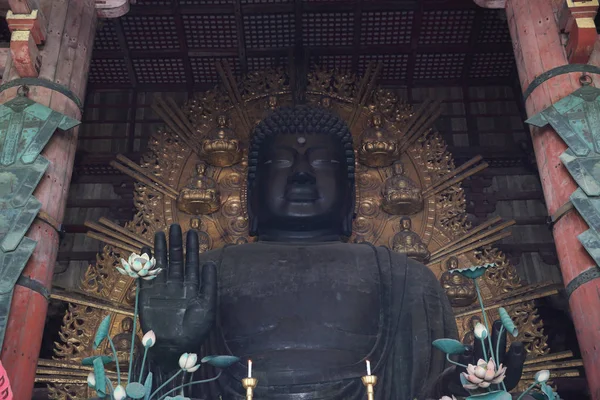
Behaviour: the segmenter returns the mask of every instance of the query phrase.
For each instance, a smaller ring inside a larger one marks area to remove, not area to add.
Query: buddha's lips
[[[290,201],[301,201],[305,202],[310,201],[315,201],[319,198],[319,194],[315,186],[311,184],[291,184],[286,187],[285,194],[285,198]]]

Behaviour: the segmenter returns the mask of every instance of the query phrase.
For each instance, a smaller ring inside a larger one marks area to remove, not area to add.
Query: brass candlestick
[[[362,381],[364,385],[367,389],[367,399],[370,400],[374,400],[374,386],[376,385],[377,381],[377,377],[374,375],[367,375],[362,377]]]
[[[258,380],[255,378],[243,378],[242,381],[243,386],[246,390],[246,400],[252,400],[253,398],[253,389],[257,386]]]

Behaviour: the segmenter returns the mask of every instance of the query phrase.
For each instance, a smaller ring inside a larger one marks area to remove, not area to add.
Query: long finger
[[[148,255],[151,259],[152,255],[152,251],[150,247],[148,246],[143,246],[141,250],[141,254],[148,254]]]
[[[516,387],[521,377],[527,353],[522,342],[513,342],[510,347],[505,359],[507,369],[506,372],[506,376],[504,382],[509,391]]]
[[[501,320],[497,320],[493,323],[492,330],[492,343],[494,347],[494,359],[497,365],[504,362],[506,350],[507,335],[507,331],[502,329],[502,324]],[[504,330],[503,331],[502,335],[500,335],[500,330]],[[499,354],[495,354],[497,350]]]
[[[474,346],[473,344],[474,350],[474,360],[476,364],[479,359],[484,359],[484,343],[482,343],[482,340],[476,337],[474,339]],[[489,353],[486,348],[485,350],[488,357],[491,355],[487,354],[488,353]]]
[[[172,224],[169,231],[169,257],[168,280],[172,280],[183,281],[183,255],[182,232],[180,225],[176,224]]]
[[[195,285],[198,287],[199,281],[199,240],[197,232],[194,230],[190,230],[187,232],[186,245],[186,252],[185,275],[185,280],[186,284]]]
[[[168,261],[167,254],[167,245],[166,236],[163,231],[155,232],[154,249],[154,253],[156,261],[156,268],[161,268],[164,270],[153,280],[142,280],[142,284],[150,283],[148,284],[159,283],[165,283],[167,278]]]
[[[203,264],[202,271],[202,278],[200,291],[200,295],[206,305],[207,309],[210,309],[216,307],[217,289],[217,277],[216,264],[213,262],[208,262]]]

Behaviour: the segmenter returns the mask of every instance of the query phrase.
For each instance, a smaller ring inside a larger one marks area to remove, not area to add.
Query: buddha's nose
[[[305,171],[296,171],[289,177],[288,182],[289,183],[302,184],[312,184],[316,183],[316,180],[313,174],[310,173]]]

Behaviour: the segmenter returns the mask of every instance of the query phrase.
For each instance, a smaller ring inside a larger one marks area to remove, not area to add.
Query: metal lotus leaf
[[[432,345],[443,352],[447,354],[453,355],[458,354],[463,354],[467,349],[464,344],[463,344],[457,340],[453,339],[443,338],[445,339],[438,339],[432,342]]]
[[[22,96],[18,97],[0,106],[0,146],[1,150],[0,157],[0,165],[5,166],[12,165],[18,160],[25,164],[30,164],[35,161],[57,128],[67,130],[80,124],[80,122]]]

